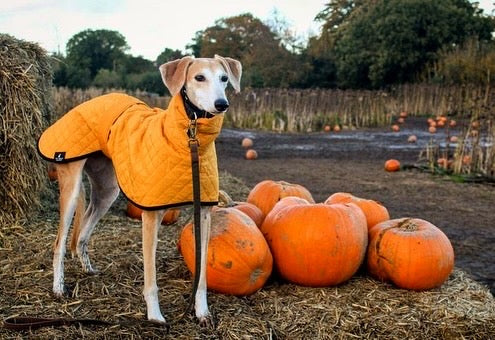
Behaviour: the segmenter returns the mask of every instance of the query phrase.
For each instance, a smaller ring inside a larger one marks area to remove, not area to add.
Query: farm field
[[[495,186],[489,184],[457,183],[443,176],[436,176],[416,170],[407,170],[394,173],[384,172],[383,167],[385,160],[392,158],[398,159],[404,165],[417,163],[420,153],[432,138],[438,142],[446,140],[443,129],[434,135],[428,133],[424,119],[410,119],[397,134],[387,129],[374,129],[334,133],[286,134],[240,130],[224,130],[216,143],[220,168],[240,178],[250,187],[265,179],[282,180],[303,185],[310,190],[317,202],[321,202],[334,192],[349,192],[359,197],[369,198],[382,202],[389,210],[391,218],[414,217],[428,220],[443,230],[452,242],[456,257],[456,265],[472,275],[475,279],[487,285],[495,293],[495,194]],[[244,136],[254,139],[254,147],[260,157],[254,161],[244,160],[240,141]],[[416,144],[407,143],[407,137],[413,133],[419,138]],[[450,132],[456,134],[457,129]]]
[[[101,272],[95,276],[83,275],[78,259],[66,258],[66,282],[71,294],[60,300],[52,295],[51,244],[55,238],[57,219],[57,184],[52,182],[43,199],[43,210],[25,226],[11,225],[0,231],[1,253],[0,317],[23,316],[94,318],[112,322],[114,326],[65,326],[18,333],[0,328],[0,339],[27,338],[48,339],[59,338],[196,338],[215,339],[364,338],[412,339],[439,338],[491,339],[495,334],[495,302],[493,296],[495,286],[494,211],[494,187],[487,184],[455,183],[448,179],[415,170],[388,173],[383,170],[384,160],[395,157],[405,164],[415,162],[423,145],[432,136],[421,133],[425,126],[412,124],[395,133],[383,128],[335,133],[286,134],[230,129],[224,129],[216,143],[222,187],[236,200],[243,200],[254,185],[264,179],[284,180],[306,186],[320,203],[334,192],[344,191],[381,201],[388,209],[392,218],[411,216],[428,220],[442,229],[450,238],[456,254],[456,268],[446,283],[440,288],[420,293],[398,289],[390,284],[378,282],[361,271],[347,282],[337,287],[309,288],[286,283],[275,277],[270,279],[262,290],[247,297],[237,297],[209,292],[210,307],[216,322],[216,329],[201,329],[192,315],[181,316],[187,304],[191,286],[191,277],[177,248],[177,241],[182,227],[190,217],[191,211],[184,208],[177,224],[160,228],[157,263],[160,305],[168,323],[167,328],[144,322],[146,313],[142,292],[141,224],[125,216],[126,201],[121,197],[94,232],[89,249],[94,264]],[[240,143],[244,136],[252,137],[260,158],[254,161],[245,161]],[[407,137],[412,131],[418,135],[418,144],[407,144]],[[435,138],[443,138],[440,132]]]

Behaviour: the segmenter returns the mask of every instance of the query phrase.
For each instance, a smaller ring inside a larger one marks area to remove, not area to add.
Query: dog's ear
[[[219,56],[220,55],[215,55],[214,58],[219,60],[227,71],[230,83],[231,83],[236,93],[239,93],[241,89],[240,83],[242,74],[242,64],[238,61],[232,58]]]
[[[168,62],[160,66],[159,69],[164,83],[168,89],[172,96],[176,95],[181,89],[185,83],[186,79],[186,75],[188,67],[193,61],[195,57],[189,56],[182,57],[183,58]]]

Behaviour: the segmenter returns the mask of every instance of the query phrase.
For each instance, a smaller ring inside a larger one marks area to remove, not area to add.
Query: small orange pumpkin
[[[401,288],[416,290],[425,290],[440,286],[448,277],[453,269],[454,263],[454,251],[448,238],[441,230],[429,222],[421,219],[413,218],[403,218],[385,221],[372,227],[369,233],[369,245],[367,255],[367,268],[371,275],[383,281],[390,281]]]
[[[242,147],[247,149],[252,147],[253,145],[253,140],[251,138],[247,137],[246,137],[242,139],[241,143]]]
[[[265,236],[272,252],[275,266],[280,276],[291,282],[301,285],[315,287],[337,285],[349,279],[359,268],[364,258],[367,245],[367,231],[365,215],[354,203],[329,205],[323,204],[296,204],[288,205],[280,211],[270,228],[266,232]]]
[[[399,171],[400,169],[400,163],[398,160],[394,159],[390,159],[385,162],[384,167],[386,171],[391,172]]]
[[[369,199],[365,199],[354,196],[352,194],[343,192],[339,192],[333,194],[326,199],[325,204],[346,203],[355,203],[363,212],[366,218],[368,230],[376,224],[391,219],[387,208],[380,203],[376,201]]]
[[[452,160],[442,157],[437,159],[437,165],[442,168],[446,169],[451,167],[453,162],[452,161]]]
[[[219,190],[219,207],[229,207],[234,208],[244,213],[253,220],[258,227],[261,227],[262,221],[263,223],[264,216],[262,212],[256,205],[246,202],[239,201],[235,201],[223,190]]]
[[[180,215],[180,209],[167,209],[163,217],[161,225],[169,225],[175,223],[178,219]],[[128,202],[127,206],[126,215],[131,218],[141,220],[142,210],[136,206],[131,202]]]
[[[248,149],[245,154],[245,158],[248,160],[254,160],[258,158],[258,154],[256,150],[252,149]]]
[[[298,184],[293,184],[283,181],[264,180],[256,185],[249,193],[246,201],[255,205],[262,211],[264,218],[277,202],[284,197],[293,196],[304,198],[311,203],[315,203],[315,202],[310,192],[304,187]]]
[[[393,124],[391,128],[392,128],[392,131],[397,132],[401,131],[400,130],[400,128],[398,124]]]
[[[55,164],[51,163],[50,162],[47,166],[47,171],[49,180],[52,181],[57,181],[58,179],[57,170],[55,166]]]
[[[243,213],[233,208],[219,208],[211,212],[211,237],[208,245],[207,266],[207,284],[209,289],[225,294],[238,295],[249,295],[262,288],[272,271],[273,259],[266,241],[255,223]],[[189,270],[194,274],[195,266],[193,224],[189,223],[182,230],[179,242],[179,249]]]

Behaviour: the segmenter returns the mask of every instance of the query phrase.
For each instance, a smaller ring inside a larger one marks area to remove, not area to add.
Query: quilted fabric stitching
[[[67,114],[73,113],[66,120],[71,129],[61,127],[58,122],[48,129],[46,134],[63,136],[63,138],[41,138],[40,142],[44,147],[40,151],[48,149],[52,150],[70,144],[70,157],[75,157],[106,148],[111,155],[120,185],[126,195],[141,206],[152,208],[169,204],[177,204],[192,201],[192,190],[190,160],[186,132],[188,122],[180,96],[173,97],[167,111],[159,109],[152,109],[144,105],[129,105],[122,102],[124,98],[132,103],[143,103],[134,98],[120,94],[116,97],[107,94],[104,104],[98,103],[97,109],[87,110],[87,105],[78,106]],[[215,119],[202,120],[199,124],[200,161],[202,192],[201,196],[202,202],[215,202],[218,198],[218,178],[214,140],[220,131],[222,116]],[[109,139],[106,145],[100,147],[95,131],[108,135],[108,131],[100,131],[102,127],[94,126],[100,119],[97,115],[102,115],[102,107],[110,108],[126,106],[131,107],[123,112],[106,112],[105,119],[113,121],[112,117],[120,117],[112,127]],[[66,132],[73,129],[73,125],[77,127],[75,132]],[[91,115],[86,120],[85,115]]]

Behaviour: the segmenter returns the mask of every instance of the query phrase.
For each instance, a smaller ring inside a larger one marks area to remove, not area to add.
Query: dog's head
[[[213,114],[224,113],[230,105],[225,94],[227,83],[230,82],[237,94],[240,90],[240,81],[242,73],[242,66],[240,62],[231,58],[215,55],[214,58],[196,58],[189,56],[163,64],[159,68],[164,83],[169,90],[172,96],[177,94],[184,88],[190,101],[200,109]]]

